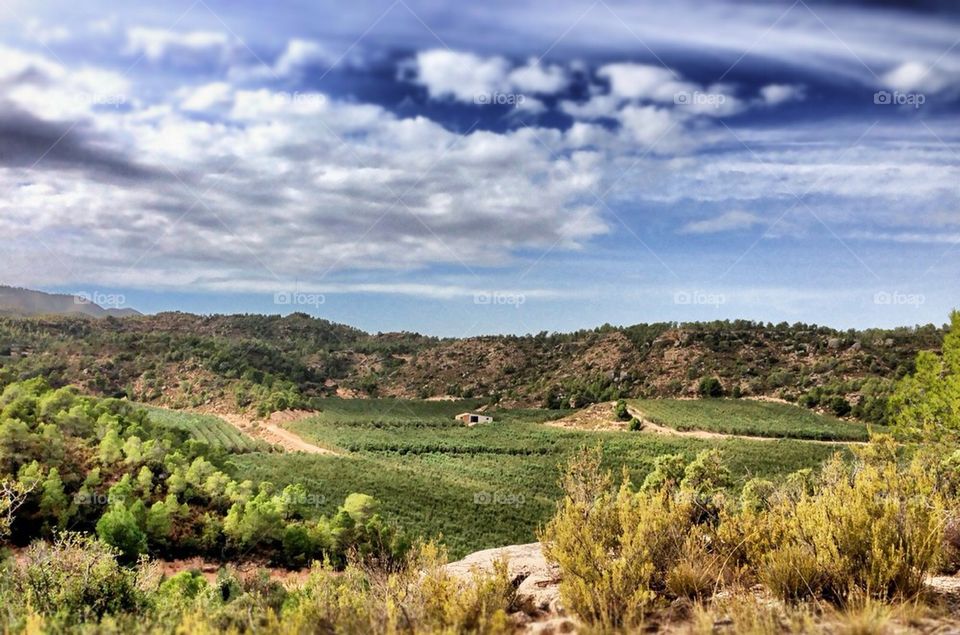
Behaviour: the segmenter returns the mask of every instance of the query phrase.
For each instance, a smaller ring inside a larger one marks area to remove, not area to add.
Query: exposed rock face
[[[514,616],[518,624],[523,624],[529,633],[572,633],[578,630],[576,622],[565,614],[560,602],[559,586],[560,580],[559,569],[545,560],[540,542],[485,550],[471,554],[462,560],[448,564],[446,568],[449,573],[457,577],[469,579],[473,571],[492,572],[495,562],[506,559],[509,576],[517,591],[518,614]]]

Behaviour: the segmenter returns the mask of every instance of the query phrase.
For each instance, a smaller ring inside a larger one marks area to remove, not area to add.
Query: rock
[[[578,627],[577,622],[567,617],[559,617],[531,624],[527,626],[526,633],[540,635],[557,635],[578,632]]]
[[[558,568],[548,563],[543,555],[540,542],[485,550],[471,554],[462,560],[446,565],[446,571],[456,577],[469,580],[474,571],[492,572],[494,563],[502,558],[507,561],[508,575],[516,588],[518,604],[529,614],[548,612],[554,614],[563,614],[560,604],[559,589],[560,576]]]

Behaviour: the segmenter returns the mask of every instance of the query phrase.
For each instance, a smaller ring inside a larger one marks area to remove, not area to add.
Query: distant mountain
[[[0,286],[0,314],[23,316],[50,315],[79,315],[93,318],[139,316],[139,312],[130,308],[104,308],[94,301],[102,302],[119,300],[118,296],[100,298],[96,296],[59,294],[52,294],[28,289]]]

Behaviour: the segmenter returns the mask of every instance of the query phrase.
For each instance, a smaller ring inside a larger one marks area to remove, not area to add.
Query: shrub
[[[641,491],[635,491],[625,477],[619,490],[594,488],[592,497],[582,496],[586,488],[576,485],[584,481],[595,484],[611,482],[610,476],[599,472],[599,462],[575,461],[573,467],[578,476],[565,476],[566,494],[553,519],[546,526],[541,537],[547,559],[558,564],[563,574],[560,590],[564,604],[590,624],[600,629],[636,628],[659,597],[701,596],[719,580],[719,561],[709,551],[710,529],[695,522],[699,516],[690,493],[676,490],[677,466],[683,460],[671,455],[657,462],[663,478],[648,479]],[[592,465],[596,472],[584,474],[583,467]]]
[[[135,562],[140,555],[146,552],[147,544],[147,538],[136,518],[131,510],[121,505],[117,505],[106,512],[96,524],[97,536],[107,544],[117,549],[119,557],[126,563]]]
[[[54,543],[37,542],[27,549],[23,564],[14,570],[14,587],[33,610],[58,622],[69,625],[106,615],[139,610],[144,606],[144,596],[138,587],[138,573],[119,564],[116,551],[93,538],[72,533],[58,535]]]
[[[753,478],[746,483],[741,492],[740,501],[741,509],[750,512],[760,512],[769,509],[777,487],[771,481],[758,478]]]
[[[629,424],[629,430],[633,432],[641,431],[644,427],[643,422],[639,419],[635,417],[631,417]]]
[[[616,417],[619,421],[631,421],[631,416],[628,410],[627,405],[625,400],[620,399],[615,402],[614,408],[614,413]]]
[[[906,466],[898,466],[892,441],[880,438],[861,451],[854,465],[845,464],[839,454],[824,467],[819,484],[812,494],[802,491],[792,496],[781,496],[769,511],[758,515],[745,540],[752,541],[751,556],[762,580],[780,597],[786,599],[820,596],[841,604],[855,597],[886,599],[912,597],[920,590],[924,576],[934,569],[940,557],[945,514],[943,497],[935,490],[935,472],[923,457],[917,456]]]
[[[843,397],[838,395],[831,398],[829,402],[829,408],[836,416],[841,417],[849,415],[852,410],[852,408],[848,401]]]
[[[724,392],[723,386],[718,378],[714,377],[708,377],[701,379],[697,390],[701,397],[708,398],[719,398],[723,396]]]

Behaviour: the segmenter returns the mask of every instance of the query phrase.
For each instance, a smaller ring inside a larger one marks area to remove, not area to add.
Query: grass
[[[688,400],[663,399],[659,400],[630,400],[630,405],[644,414],[645,419],[659,425],[683,431],[699,430],[703,431],[754,436],[816,440],[851,441],[867,441],[868,430],[865,424],[847,421],[828,415],[822,415],[804,408],[784,403],[750,400],[718,399]],[[880,431],[883,426],[874,426],[874,431]]]
[[[266,443],[245,435],[228,423],[215,416],[144,406],[148,410],[151,420],[158,425],[187,431],[195,439],[206,443],[213,447],[221,447],[230,452],[238,453],[267,451],[268,447]]]
[[[542,421],[562,416],[562,411],[532,410],[494,411],[495,422],[467,428],[452,418],[475,405],[468,402],[433,402],[394,400],[329,400],[324,401],[322,413],[290,424],[290,429],[308,441],[349,452],[343,456],[296,454],[248,454],[232,458],[238,477],[270,482],[279,487],[299,482],[321,502],[316,513],[331,513],[349,492],[364,492],[380,500],[383,512],[415,535],[441,536],[455,558],[480,549],[536,540],[536,529],[553,515],[560,492],[558,485],[559,468],[579,447],[602,445],[605,466],[617,472],[625,467],[636,482],[642,480],[659,454],[680,453],[692,459],[701,449],[719,447],[739,485],[754,476],[778,479],[800,468],[816,466],[839,448],[793,440],[759,441],[736,439],[713,441],[629,432],[586,432],[543,426]]]

